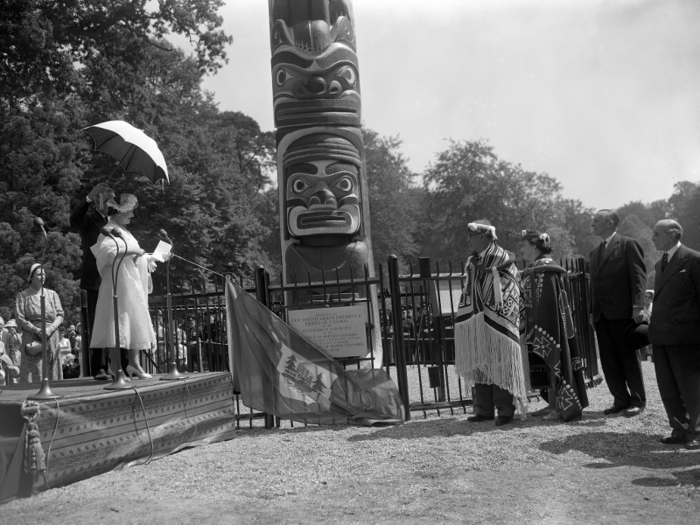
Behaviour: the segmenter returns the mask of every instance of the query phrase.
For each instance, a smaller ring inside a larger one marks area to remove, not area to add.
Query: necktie
[[[668,263],[668,252],[664,252],[661,263],[661,269],[662,273],[663,273]]]

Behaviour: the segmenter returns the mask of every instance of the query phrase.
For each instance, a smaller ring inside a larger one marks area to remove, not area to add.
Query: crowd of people
[[[465,269],[466,282],[455,319],[456,370],[474,390],[474,415],[467,419],[474,423],[495,420],[496,426],[509,425],[517,411],[527,413],[526,375],[530,356],[543,359],[549,369],[549,407],[531,414],[548,420],[573,421],[580,419],[588,404],[579,351],[575,346],[574,327],[563,280],[567,272],[548,256],[553,249],[547,232],[524,230],[522,256],[529,263],[523,272],[517,272],[514,255],[498,245],[495,227],[487,219],[469,223],[470,256]],[[642,373],[641,358],[651,348],[660,396],[667,414],[672,434],[660,440],[664,444],[684,444],[688,450],[700,449],[700,253],[681,244],[683,229],[675,220],[660,220],[653,229],[652,242],[662,256],[655,266],[654,290],[646,290],[648,276],[643,251],[638,241],[617,233],[619,218],[613,210],[602,209],[593,216],[592,230],[602,241],[590,254],[591,302],[589,320],[595,330],[601,365],[613,402],[604,415],[623,414],[628,417],[639,416],[646,408],[647,396]],[[640,353],[637,343],[641,334],[647,344]]]
[[[162,317],[158,325],[160,333],[157,338],[148,309],[148,295],[152,288],[150,273],[156,269],[156,263],[168,261],[169,255],[146,254],[128,228],[138,204],[137,196],[123,193],[119,198],[106,184],[97,184],[74,209],[70,217],[70,225],[80,233],[83,252],[80,287],[87,300],[79,324],[64,323],[65,314],[58,294],[45,286],[46,272],[41,263],[33,263],[29,269],[26,288],[16,296],[15,317],[6,323],[0,317],[0,384],[39,383],[43,380],[43,358],[47,359],[47,378],[51,381],[85,376],[100,380],[115,379],[115,370],[122,369],[131,378],[148,379],[152,377],[141,367],[141,351],[163,351],[162,362],[167,361]],[[222,331],[218,320],[212,315],[205,330],[199,327],[193,315],[175,329],[176,360],[180,371],[198,371],[207,366],[201,351],[202,341],[216,341]],[[117,288],[116,323],[115,318],[114,284]],[[81,375],[81,361],[86,369]],[[42,349],[45,336],[46,352]],[[42,295],[44,312],[42,319]],[[120,363],[112,367],[116,359]]]

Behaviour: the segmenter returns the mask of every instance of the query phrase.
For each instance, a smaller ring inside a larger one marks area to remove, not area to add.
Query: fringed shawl
[[[582,363],[576,343],[574,324],[563,280],[566,273],[565,269],[555,264],[552,259],[547,258],[536,261],[522,273],[522,304],[523,330],[522,341],[529,346],[532,352],[544,360],[554,378],[556,405],[557,410],[565,421],[577,419],[588,404]]]
[[[520,291],[518,284],[518,272],[512,254],[494,243],[486,250],[482,261],[477,262],[475,257],[469,257],[465,268],[466,280],[455,322],[456,372],[464,378],[466,388],[470,388],[475,383],[495,384],[513,394],[516,406],[523,415],[526,411],[527,393],[519,334],[519,313]]]

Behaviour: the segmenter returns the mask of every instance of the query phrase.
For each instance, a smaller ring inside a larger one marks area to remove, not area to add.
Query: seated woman
[[[101,279],[92,337],[90,343],[90,348],[115,348],[115,334],[113,292],[113,273],[116,269],[118,314],[119,324],[119,347],[128,349],[129,363],[125,371],[129,377],[135,375],[141,379],[151,379],[150,375],[143,370],[140,364],[139,351],[156,348],[156,338],[149,314],[147,295],[149,291],[148,272],[155,270],[155,259],[144,251],[127,228],[139,203],[133,194],[121,194],[120,204],[111,199],[108,203],[108,221],[106,228],[110,230],[114,229],[114,239],[101,234],[91,249],[95,255]]]
[[[564,280],[567,271],[547,256],[553,251],[549,234],[531,230],[522,230],[523,245],[522,256],[529,263],[521,274],[522,297],[521,341],[528,346],[529,351],[543,359],[549,368],[551,384],[549,399],[552,412],[544,411],[546,420],[574,421],[581,419],[583,408],[588,406],[582,367],[574,337],[575,331],[566,293]]]

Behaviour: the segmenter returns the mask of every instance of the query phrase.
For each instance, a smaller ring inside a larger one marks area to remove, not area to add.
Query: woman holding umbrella
[[[90,343],[91,348],[115,348],[115,331],[112,272],[116,270],[120,348],[128,349],[129,363],[125,372],[130,377],[135,375],[141,379],[152,378],[141,368],[139,356],[141,350],[155,349],[156,339],[148,310],[149,272],[155,269],[155,259],[144,251],[127,228],[138,204],[137,198],[131,194],[122,194],[118,203],[112,199],[108,202],[108,221],[105,230],[113,232],[111,236],[100,235],[96,243],[91,249],[95,255],[101,278],[101,282],[96,310],[93,334]]]

